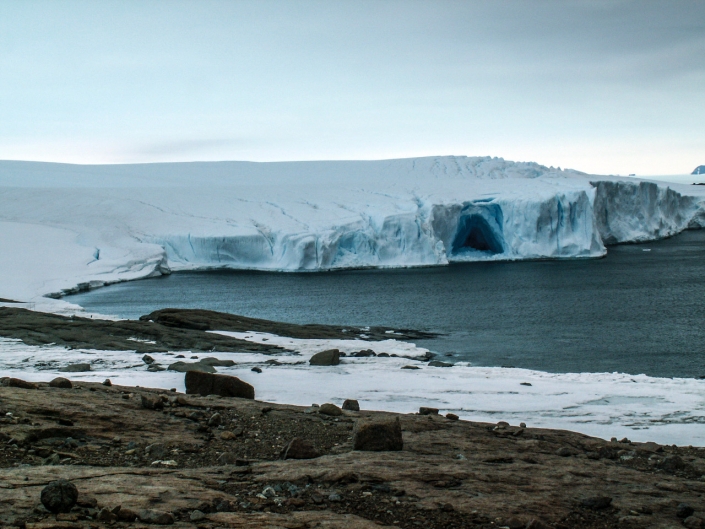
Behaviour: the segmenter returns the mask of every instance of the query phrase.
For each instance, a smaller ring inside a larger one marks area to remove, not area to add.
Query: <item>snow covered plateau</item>
[[[47,299],[83,289],[182,270],[225,268],[289,271],[310,271],[365,267],[441,266],[454,261],[580,258],[598,258],[606,253],[605,245],[663,238],[687,229],[705,227],[705,188],[695,186],[594,175],[495,158],[445,156],[381,161],[254,162],[208,162],[97,166],[11,161],[0,161],[0,298],[33,303],[53,312],[70,308],[67,302]]]

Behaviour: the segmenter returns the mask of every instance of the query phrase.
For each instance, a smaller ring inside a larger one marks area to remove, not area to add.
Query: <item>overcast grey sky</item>
[[[497,156],[601,173],[666,174],[688,172],[705,161],[705,0],[620,0],[352,1],[58,1],[0,0],[0,158],[95,163],[208,160],[370,159],[443,154]]]

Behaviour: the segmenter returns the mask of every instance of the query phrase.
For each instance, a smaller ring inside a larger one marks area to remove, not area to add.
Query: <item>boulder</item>
[[[58,388],[67,389],[71,389],[73,386],[71,381],[65,378],[61,377],[57,377],[50,381],[48,385],[51,387]]]
[[[340,352],[337,348],[324,351],[320,352],[313,355],[309,361],[310,365],[323,366],[329,366],[338,365],[340,362]]]
[[[126,522],[134,522],[137,517],[137,513],[129,508],[121,507],[116,514],[119,521]]]
[[[77,364],[71,364],[63,367],[58,370],[60,372],[86,372],[91,371],[91,365],[87,363],[79,363]]]
[[[155,362],[154,358],[149,355],[145,354],[142,358],[143,362],[149,365]]]
[[[343,414],[342,410],[337,406],[331,403],[325,403],[319,407],[318,413],[321,414],[331,416],[339,416]]]
[[[30,382],[25,381],[21,379],[13,378],[8,378],[4,383],[6,386],[24,389],[37,389],[37,384]]]
[[[358,401],[353,399],[346,399],[343,404],[342,408],[343,410],[354,411],[360,411],[360,407]]]
[[[205,373],[197,371],[191,371],[186,373],[185,378],[186,394],[198,394],[203,396],[212,395],[217,395],[225,397],[233,397],[251,399],[255,399],[255,392],[254,387],[236,377],[224,375]]]
[[[386,420],[358,421],[353,432],[353,449],[364,451],[398,451],[403,449],[403,442],[401,424],[399,418],[392,420]]]
[[[195,362],[191,363],[187,362],[179,361],[168,366],[168,370],[185,373],[191,371],[195,371],[207,373],[215,373],[216,369],[210,365],[199,362]]]
[[[304,439],[295,436],[283,449],[280,454],[280,459],[311,459],[320,457],[320,454],[310,442]]]
[[[439,411],[437,408],[424,407],[420,407],[419,410],[419,415],[438,415]]]
[[[76,503],[78,498],[78,491],[75,485],[64,479],[60,479],[50,483],[41,491],[40,498],[41,502],[47,510],[55,514],[60,513],[69,513]]]
[[[208,358],[201,359],[199,363],[210,366],[219,367],[231,367],[237,365],[233,360],[223,360],[212,357],[206,357]]]
[[[420,369],[420,367],[413,365],[406,365],[400,368],[403,369],[412,370],[416,370]],[[379,356],[381,356],[380,354]]]

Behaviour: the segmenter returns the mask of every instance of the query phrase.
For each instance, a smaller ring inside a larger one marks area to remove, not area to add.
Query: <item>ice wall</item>
[[[269,163],[236,162],[92,166],[0,161],[0,228],[0,298],[27,299],[185,269],[228,268],[290,271],[310,271],[359,267],[440,266],[455,261],[580,258],[600,257],[607,251],[605,245],[667,237],[684,229],[705,226],[705,188],[591,175],[528,163],[515,163],[496,158],[432,157],[403,160]]]

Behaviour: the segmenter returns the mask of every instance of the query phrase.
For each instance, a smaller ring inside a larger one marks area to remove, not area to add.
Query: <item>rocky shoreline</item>
[[[532,528],[700,528],[705,511],[705,449],[602,440],[571,432],[530,428],[522,425],[476,423],[439,415],[428,407],[415,414],[391,414],[328,404],[304,408],[215,395],[184,394],[173,391],[61,380],[50,383],[31,383],[5,377],[0,388],[0,521],[7,527],[72,529],[109,526],[149,527],[160,524],[207,529],[219,527],[334,528]],[[51,514],[40,500],[42,490],[58,479],[68,480],[78,491],[78,502],[66,513]],[[197,373],[199,377],[223,376]]]

